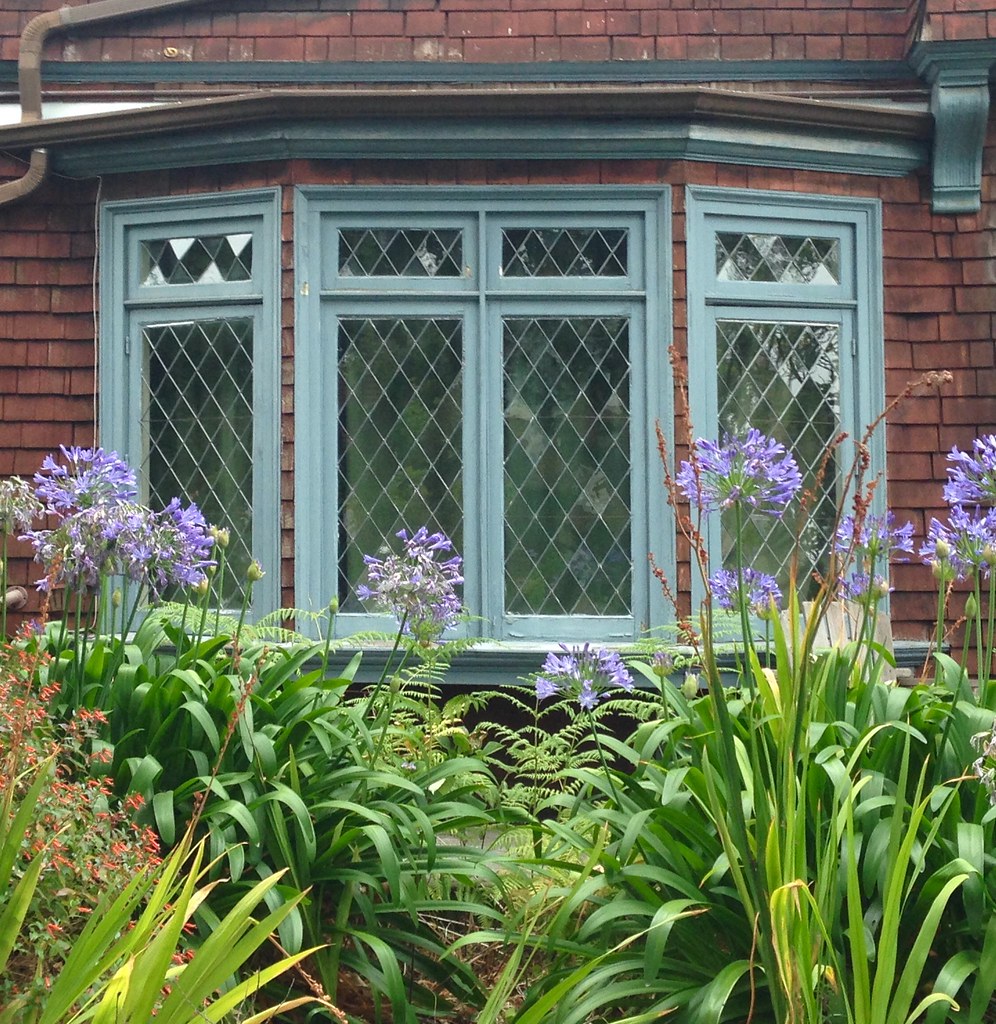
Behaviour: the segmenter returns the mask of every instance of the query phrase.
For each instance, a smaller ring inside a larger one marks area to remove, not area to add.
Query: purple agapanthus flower
[[[977,572],[984,577],[988,577],[996,560],[996,509],[970,509],[957,505],[952,508],[946,525],[933,517],[929,525],[926,541],[919,551],[924,561],[940,570],[946,570],[954,578],[963,579]]]
[[[954,464],[947,469],[949,479],[943,490],[944,498],[949,504],[996,505],[996,435],[990,434],[978,437],[973,441],[971,453],[960,451],[955,445],[947,455],[948,462]]]
[[[834,549],[846,562],[846,570],[839,581],[842,595],[852,600],[859,601],[869,598],[877,600],[889,594],[888,566],[898,553],[912,554],[914,550],[912,521],[898,526],[891,510],[884,515],[866,515],[857,526],[854,516],[845,517],[839,524],[834,539]]]
[[[743,572],[743,585],[747,606],[760,614],[770,611],[772,602],[779,609],[782,598],[782,594],[774,576],[747,567]],[[709,588],[715,603],[722,609],[731,610],[739,608],[739,580],[735,570],[720,569],[709,578]]]
[[[559,694],[574,696],[583,709],[591,711],[610,687],[618,687],[630,692],[634,686],[632,677],[618,653],[602,647],[593,648],[587,643],[582,647],[569,648],[565,645],[560,644],[561,654],[552,652],[547,655],[536,683],[537,699],[544,700]]]
[[[364,601],[370,601],[392,612],[405,632],[421,643],[435,642],[446,628],[455,624],[462,608],[456,588],[464,582],[461,572],[462,559],[457,555],[445,556],[454,546],[444,533],[430,534],[426,527],[420,527],[410,537],[405,529],[395,535],[403,541],[404,552],[382,558],[364,556],[369,583],[357,587],[357,596]]]
[[[173,498],[162,512],[154,514],[152,536],[144,566],[147,581],[154,599],[158,599],[171,586],[196,587],[206,578],[205,570],[215,563],[209,558],[214,541],[208,525],[198,507],[194,503],[184,508],[178,498]]]
[[[24,536],[34,547],[36,560],[44,566],[46,574],[36,585],[45,592],[52,585],[63,585],[74,591],[95,590],[104,576],[125,575],[132,579],[139,578],[138,565],[144,545],[149,542],[151,527],[149,510],[130,502],[120,501],[92,505],[64,515],[58,525],[51,529],[27,532]]]
[[[676,483],[689,501],[704,511],[742,506],[746,509],[780,517],[803,484],[798,465],[782,444],[751,427],[743,438],[725,434],[720,443],[701,438],[694,442],[696,457],[692,462],[682,462],[676,477]]]
[[[45,456],[40,471],[35,475],[36,493],[50,513],[62,514],[75,509],[84,509],[103,504],[133,500],[138,493],[135,475],[128,465],[114,452],[105,452],[103,448],[60,447],[64,463],[58,462],[52,454]]]
[[[59,520],[54,528],[27,532],[23,536],[35,547],[35,559],[45,567],[45,576],[37,585],[43,591],[55,583],[77,592],[97,589],[102,578],[118,576],[149,586],[153,599],[159,599],[170,586],[197,586],[204,578],[213,541],[203,517],[195,505],[184,508],[177,498],[159,513],[133,501],[137,491],[134,473],[117,455],[103,450],[61,447],[62,463],[51,454],[44,459],[40,473],[35,476],[36,492],[48,513]]]

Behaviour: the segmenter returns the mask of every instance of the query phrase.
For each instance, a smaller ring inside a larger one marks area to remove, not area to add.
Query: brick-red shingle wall
[[[993,341],[996,283],[993,261],[996,200],[996,133],[986,147],[983,213],[971,216],[941,216],[931,213],[926,175],[899,180],[696,163],[646,161],[534,162],[284,162],[105,178],[101,195],[113,199],[279,185],[284,189],[282,339],[282,582],[284,603],[293,603],[293,342],[292,185],[316,183],[361,184],[670,183],[674,188],[674,336],[678,351],[686,351],[684,183],[880,197],[883,202],[885,302],[885,345],[888,398],[901,394],[908,382],[927,370],[951,370],[955,381],[940,394],[928,391],[903,400],[888,418],[889,502],[901,518],[912,518],[921,537],[931,516],[941,514],[946,451],[956,444],[966,448],[978,433],[996,431],[996,356]],[[0,210],[0,472],[33,473],[44,453],[62,443],[91,443],[94,369],[91,282],[95,186],[56,180],[26,204]],[[914,562],[898,568],[893,610],[897,637],[926,638],[934,615],[933,584],[926,570]],[[25,561],[15,561],[13,580],[34,579],[34,571]],[[681,553],[680,586],[687,591],[690,570],[686,551]],[[13,176],[18,168],[8,165],[0,173]],[[675,436],[684,437],[684,423],[678,423]]]
[[[427,0],[247,0],[241,3],[218,3],[92,27],[53,40],[46,52],[49,59],[99,61],[454,61],[481,62],[724,59],[898,60],[903,58],[913,9],[911,0],[766,0]],[[6,0],[0,15],[0,59],[16,59],[18,35],[32,15],[61,6],[61,0]]]
[[[30,476],[38,467],[43,456],[61,444],[93,444],[94,361],[93,278],[94,235],[93,228],[95,185],[62,180],[38,201],[0,210],[0,476],[17,475]],[[27,545],[14,541],[11,545],[11,583],[24,583],[37,579]],[[23,165],[10,159],[0,159],[0,181],[21,176]]]
[[[993,38],[996,34],[996,5],[990,0],[926,0],[924,20],[920,38],[932,41],[948,41]]]

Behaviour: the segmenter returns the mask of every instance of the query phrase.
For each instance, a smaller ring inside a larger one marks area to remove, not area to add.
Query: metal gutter
[[[45,43],[52,34],[95,23],[141,15],[204,2],[206,0],[98,0],[85,6],[65,7],[36,16],[27,24],[20,38],[18,61],[18,83],[23,123],[38,123],[42,121],[41,70]],[[0,185],[0,206],[26,197],[39,187],[47,175],[50,156],[42,146],[32,150],[28,171],[22,178]]]
[[[491,88],[354,89],[338,90],[266,90],[219,98],[203,98],[129,110],[0,126],[0,147],[8,149],[39,148],[164,135],[215,127],[264,122],[359,120],[418,117],[443,120],[472,117],[541,119],[682,119],[777,128],[801,126],[894,138],[919,140],[929,138],[933,126],[930,113],[908,109],[701,88],[634,87],[598,88],[557,87]]]

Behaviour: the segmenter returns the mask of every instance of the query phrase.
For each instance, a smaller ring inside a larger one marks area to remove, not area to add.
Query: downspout
[[[38,15],[29,22],[22,33],[19,44],[18,67],[18,80],[22,123],[40,120],[42,116],[42,98],[41,75],[43,49],[50,35],[93,23],[141,15],[204,2],[206,0],[98,0],[85,6],[65,7]],[[17,201],[32,194],[45,180],[49,169],[49,157],[46,148],[32,150],[28,171],[19,179],[0,185],[0,206]]]

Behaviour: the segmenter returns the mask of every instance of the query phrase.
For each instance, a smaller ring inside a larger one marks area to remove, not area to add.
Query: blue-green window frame
[[[166,319],[252,318],[253,325],[252,553],[267,573],[253,589],[253,616],[278,608],[280,599],[279,430],[280,390],[280,286],[279,275],[280,193],[276,188],[196,196],[108,202],[101,207],[100,236],[101,261],[99,354],[100,376],[99,430],[102,446],[118,451],[135,467],[141,466],[144,454],[140,422],[142,406],[142,326]],[[253,234],[253,266],[251,280],[216,283],[149,285],[139,281],[140,245],[143,240],[240,233]]]
[[[840,325],[840,426],[856,441],[883,411],[885,399],[881,204],[877,199],[690,186],[685,188],[687,259],[689,407],[696,437],[715,437],[718,430],[716,320],[724,317],[821,321]],[[718,280],[715,259],[715,235],[722,231],[834,237],[840,241],[840,280],[838,284],[781,284]],[[885,475],[885,426],[881,423],[869,439],[870,466],[868,479]],[[714,515],[705,524],[711,571],[720,568],[720,523]],[[875,512],[884,509],[884,487],[875,489]],[[702,582],[693,578],[693,602],[703,597]]]
[[[295,199],[295,509],[295,590],[299,607],[322,609],[337,588],[337,473],[337,365],[333,347],[324,342],[337,315],[406,313],[463,315],[465,336],[463,432],[465,603],[476,617],[466,629],[501,641],[539,642],[585,640],[625,642],[666,621],[664,602],[646,560],[650,550],[667,569],[673,566],[674,529],[660,489],[654,423],[672,423],[673,397],[667,353],[671,335],[670,193],[666,187],[329,187],[298,187]],[[500,321],[503,313],[545,311],[562,314],[623,312],[632,317],[630,410],[632,614],[625,616],[511,616],[503,609],[502,478]],[[629,273],[616,278],[508,279],[497,271],[500,231],[503,226],[542,227],[628,226],[639,243],[628,246]],[[333,234],[341,227],[399,227],[460,225],[465,229],[464,275],[445,278],[339,278]],[[391,627],[383,615],[340,612],[336,626],[339,635]]]

